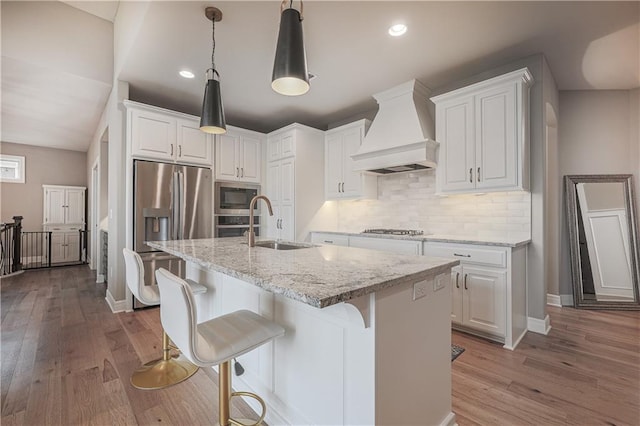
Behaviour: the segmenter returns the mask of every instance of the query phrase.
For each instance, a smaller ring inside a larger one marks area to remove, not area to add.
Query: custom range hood
[[[433,140],[434,129],[433,120],[427,108],[427,104],[429,97],[430,90],[415,79],[373,96],[379,104],[379,109],[359,150],[351,156],[353,163],[353,171],[366,172],[376,174],[386,174],[413,171],[436,167],[438,143]]]

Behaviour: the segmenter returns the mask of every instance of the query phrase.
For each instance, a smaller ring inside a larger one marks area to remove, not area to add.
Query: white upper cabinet
[[[127,130],[130,141],[131,154],[133,157],[206,166],[211,167],[213,158],[213,136],[199,130],[199,118],[184,114],[130,101],[124,101],[127,108]]]
[[[43,222],[45,225],[50,224],[55,224],[64,225],[68,224],[79,225],[84,225],[85,221],[85,187],[50,185],[43,185],[44,196],[43,199]]]
[[[199,127],[199,120],[195,120],[177,119],[177,155],[176,159],[181,162],[208,165],[212,165],[213,147],[213,136],[201,131]]]
[[[359,149],[369,125],[370,120],[361,120],[325,132],[325,196],[327,200],[346,198],[377,198],[377,177],[353,171],[353,161],[350,157]]]
[[[215,147],[215,165],[216,179],[221,180],[251,182],[260,183],[261,177],[261,147],[265,138],[263,134],[231,126],[227,126],[227,133],[222,135],[217,135]]]
[[[529,153],[529,88],[533,80],[528,68],[519,70],[431,98],[436,106],[436,139],[440,145],[436,184],[438,193],[484,192],[493,191],[528,190],[529,180],[528,157]]]

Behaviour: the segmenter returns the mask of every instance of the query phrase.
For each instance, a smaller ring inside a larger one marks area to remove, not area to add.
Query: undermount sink
[[[285,242],[271,241],[258,241],[254,243],[256,247],[261,247],[273,249],[278,250],[293,250],[314,247],[313,245],[294,244]]]

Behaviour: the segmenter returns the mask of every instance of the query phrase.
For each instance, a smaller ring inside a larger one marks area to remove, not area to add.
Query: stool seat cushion
[[[195,348],[194,355],[197,359],[194,360],[197,365],[204,366],[217,365],[248,352],[265,343],[284,334],[284,328],[248,310],[240,310],[207,321],[197,325]]]

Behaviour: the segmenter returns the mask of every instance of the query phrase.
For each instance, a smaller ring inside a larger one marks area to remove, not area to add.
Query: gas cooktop
[[[379,234],[398,235],[417,236],[425,234],[423,231],[419,230],[395,229],[366,229],[361,233],[368,234]]]

